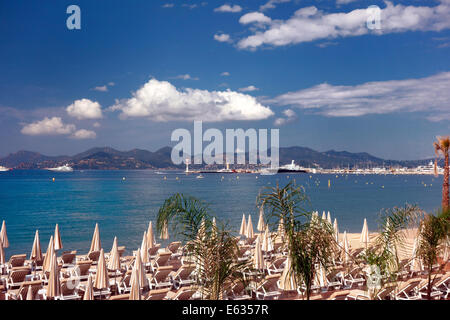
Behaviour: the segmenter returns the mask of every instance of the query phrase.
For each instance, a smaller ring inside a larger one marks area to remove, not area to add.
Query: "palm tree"
[[[239,251],[238,244],[238,239],[232,235],[232,233],[225,224],[218,223],[219,227],[213,223],[207,205],[199,199],[181,194],[175,194],[166,200],[159,210],[157,220],[157,229],[160,233],[165,226],[170,224],[175,235],[182,238],[187,242],[185,248],[185,253],[196,265],[197,285],[200,290],[203,299],[217,300],[222,298],[225,290],[234,283],[241,282],[246,286],[243,274],[245,269],[248,268],[248,262],[238,262],[238,255]]]
[[[445,244],[445,242],[449,234],[450,226],[449,218],[450,214],[450,211],[441,211],[436,215],[426,214],[420,225],[420,238],[419,247],[417,253],[418,256],[423,262],[427,271],[428,280],[427,293],[428,299],[431,299],[431,291],[434,278],[432,279],[433,266],[438,262],[438,258]]]
[[[437,142],[434,142],[434,146],[436,154],[439,157],[442,153],[445,159],[444,170],[444,177],[442,193],[442,208],[444,211],[448,210],[450,206],[449,193],[449,157],[450,139],[449,135],[444,137],[437,137]],[[437,168],[437,159],[435,162],[435,171]]]
[[[277,183],[276,187],[267,187],[262,190],[258,197],[259,204],[265,208],[268,213],[267,220],[271,223],[279,224],[280,222],[284,224],[285,236],[285,242],[291,259],[292,269],[290,270],[294,275],[298,283],[304,283],[306,299],[310,298],[313,281],[316,275],[318,265],[322,266],[326,272],[331,263],[333,254],[334,244],[333,228],[328,222],[321,219],[312,219],[312,212],[304,208],[308,203],[308,199],[302,187],[298,187],[292,181],[282,188]]]

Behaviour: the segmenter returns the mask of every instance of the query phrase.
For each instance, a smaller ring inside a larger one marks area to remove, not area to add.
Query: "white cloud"
[[[181,74],[183,75],[179,75],[175,77],[172,78],[175,79],[190,80],[199,80],[199,78],[197,77],[192,77],[188,74]]]
[[[223,72],[219,75],[224,76],[230,76],[230,73],[228,72]]]
[[[98,86],[93,88],[92,90],[102,92],[107,92],[108,90],[108,89],[107,85],[103,85],[105,86]]]
[[[219,7],[214,9],[215,12],[230,12],[235,13],[240,12],[242,11],[242,7],[238,5],[231,5],[225,4]]]
[[[83,119],[97,119],[102,118],[102,112],[100,104],[97,102],[92,101],[88,99],[81,99],[77,100],[66,108],[67,113],[71,116],[76,118],[80,120]]]
[[[111,111],[117,110],[121,111],[121,118],[134,117],[145,117],[151,120],[160,122],[171,121],[186,121],[201,120],[209,122],[217,122],[231,120],[258,120],[265,119],[273,115],[272,110],[268,107],[262,105],[252,96],[241,93],[228,90],[224,91],[211,91],[188,88],[184,90],[179,90],[169,82],[151,79],[142,87],[136,91],[130,99],[125,99],[121,101],[116,101],[115,105],[109,108]]]
[[[71,137],[71,138],[76,139],[95,139],[96,137],[96,133],[93,131],[84,129],[80,129],[73,133],[73,134]]]
[[[95,122],[93,125],[93,127],[97,128],[101,126],[102,125],[98,122]]]
[[[371,33],[378,35],[411,31],[439,31],[450,28],[450,0],[441,0],[439,5],[433,7],[423,6],[407,6],[399,4],[395,5],[385,0],[386,7],[381,10],[381,30],[368,30],[367,21],[370,16],[367,9],[357,9],[349,12],[331,13],[326,13],[313,6],[302,8],[296,11],[292,17],[286,20],[272,20],[268,29],[258,29],[251,35],[238,41],[238,47],[242,49],[254,49],[263,45],[274,46],[282,46],[313,41],[320,39],[332,39],[340,37],[346,37],[359,36]]]
[[[172,3],[167,3],[161,6],[164,8],[173,8],[174,6],[174,4]]]
[[[346,4],[357,1],[358,0],[336,0],[336,4],[339,5]]]
[[[227,34],[221,33],[223,34],[216,34],[214,35],[214,39],[220,42],[229,42],[231,40],[229,35]]]
[[[50,118],[46,117],[42,120],[38,121],[28,124],[24,125],[24,126],[21,130],[22,134],[35,136],[40,135],[64,135],[71,134],[76,129],[75,125],[71,124],[64,124],[60,117],[54,117]]]
[[[190,9],[193,9],[199,6],[196,4],[182,4],[182,7],[186,7]]]
[[[369,82],[352,86],[337,86],[324,83],[310,88],[284,94],[263,102],[283,106],[291,106],[306,110],[312,113],[333,117],[342,117],[361,116],[369,114],[387,114],[401,112],[423,112],[429,121],[450,120],[450,72],[443,72],[426,78]]]
[[[242,24],[258,23],[265,24],[270,23],[272,22],[271,18],[270,18],[266,16],[262,13],[258,12],[252,12],[244,15],[239,19],[239,22]]]
[[[283,111],[284,118],[282,117],[275,119],[274,124],[276,126],[280,126],[285,124],[291,122],[296,119],[296,113],[291,109],[287,109]]]
[[[273,9],[275,8],[277,4],[290,2],[290,0],[269,0],[268,2],[263,5],[261,5],[259,9],[260,11],[264,11],[268,9]]]
[[[259,90],[260,89],[252,85],[245,87],[239,89],[239,91],[244,92],[250,92]]]

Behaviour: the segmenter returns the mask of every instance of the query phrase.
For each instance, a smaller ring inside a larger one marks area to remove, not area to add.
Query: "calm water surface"
[[[166,198],[177,192],[188,194],[206,201],[218,219],[227,220],[235,229],[239,227],[243,213],[251,214],[254,226],[257,222],[258,212],[255,206],[258,193],[263,186],[275,186],[278,181],[282,186],[293,178],[306,189],[312,208],[321,214],[323,210],[330,211],[332,218],[337,218],[340,231],[361,232],[363,219],[367,218],[370,230],[376,230],[380,210],[409,203],[418,205],[425,210],[435,210],[440,206],[442,177],[427,176],[361,175],[311,175],[306,174],[263,176],[253,174],[233,175],[204,174],[204,179],[196,179],[195,175],[186,175],[180,172],[165,172],[158,174],[152,171],[75,171],[71,173],[57,173],[46,171],[20,171],[0,172],[0,220],[6,220],[10,245],[5,254],[30,253],[35,231],[39,229],[43,251],[47,248],[48,240],[53,233],[55,224],[59,223],[64,250],[77,249],[80,254],[88,251],[95,223],[99,223],[102,244],[106,251],[110,250],[114,236],[118,237],[119,245],[124,245],[130,250],[138,248],[150,220],[155,222],[158,209]],[[328,179],[332,185],[328,189]]]

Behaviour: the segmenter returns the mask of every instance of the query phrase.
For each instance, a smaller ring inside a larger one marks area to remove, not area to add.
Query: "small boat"
[[[0,166],[0,172],[5,172],[11,170],[10,168],[7,168],[3,166]]]
[[[46,170],[48,170],[56,172],[72,172],[73,170],[74,169],[67,164],[65,164],[65,165],[53,168],[46,168]]]
[[[200,174],[201,175],[196,176],[196,179],[203,179],[204,177],[204,176]]]

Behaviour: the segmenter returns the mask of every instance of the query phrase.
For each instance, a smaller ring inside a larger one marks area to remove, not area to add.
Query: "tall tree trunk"
[[[449,155],[448,150],[445,150],[445,155],[444,153],[445,158],[444,179],[443,183],[442,198],[442,208],[445,212],[446,211],[448,210],[450,206],[449,193]]]

